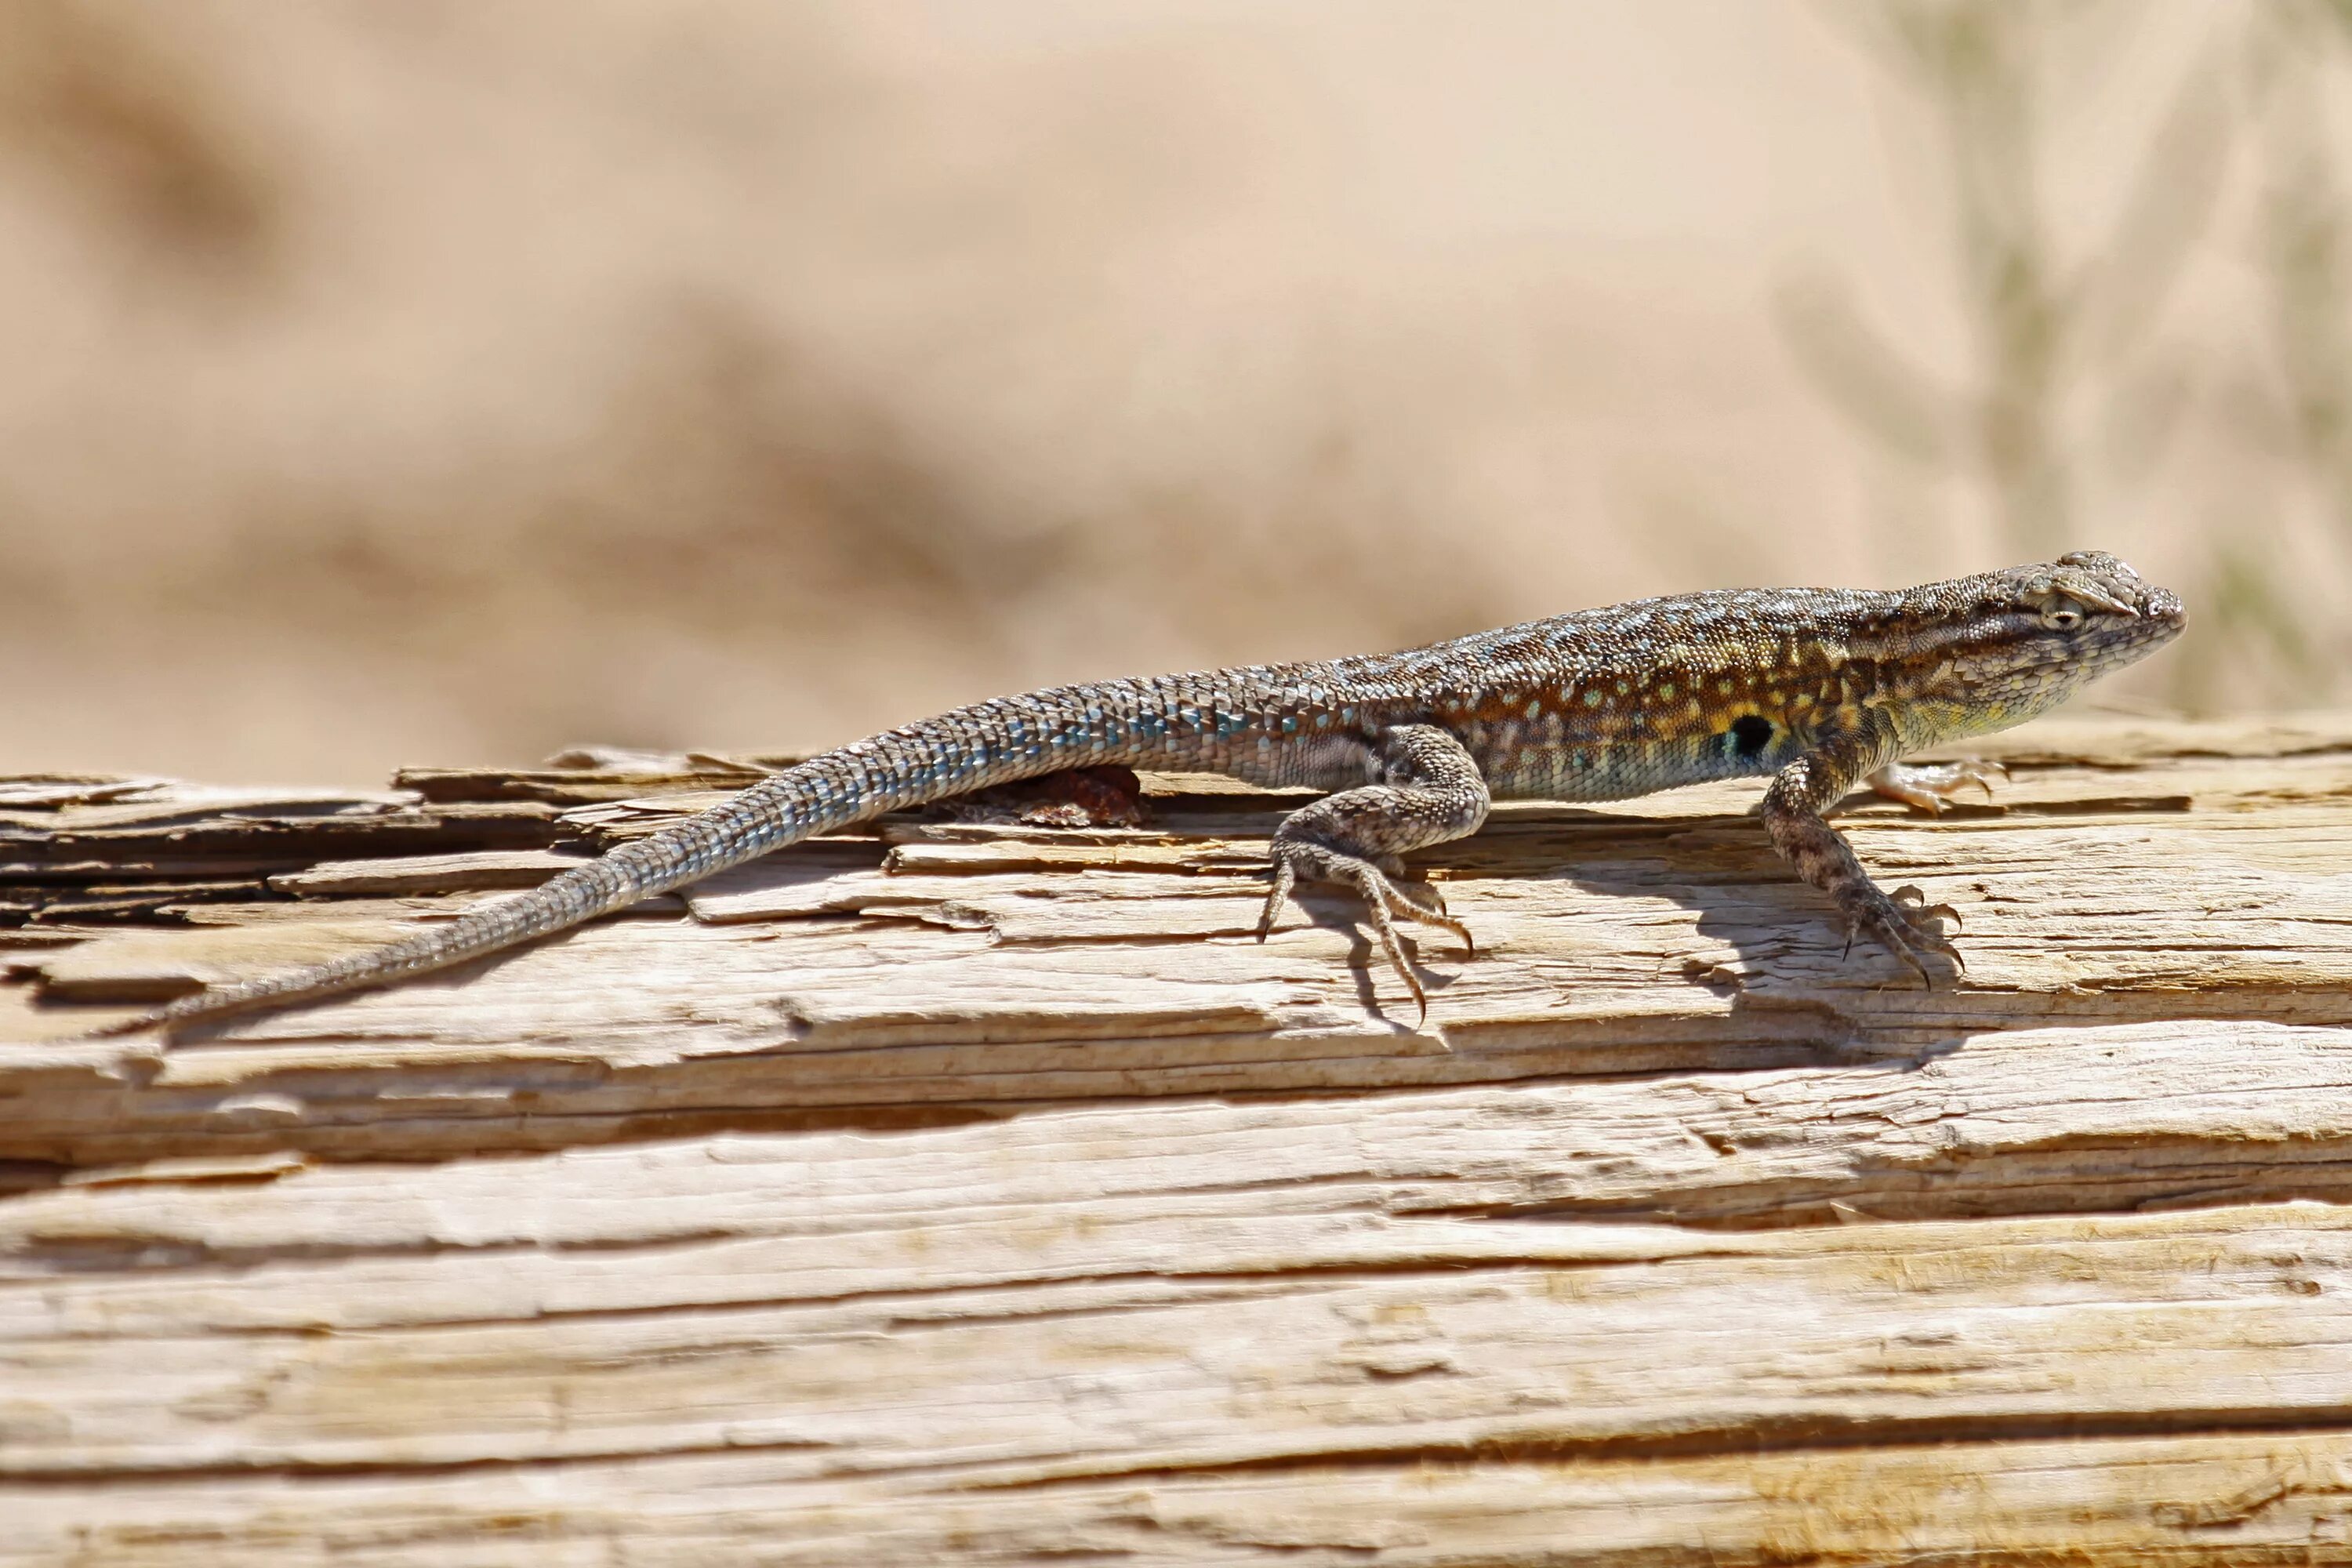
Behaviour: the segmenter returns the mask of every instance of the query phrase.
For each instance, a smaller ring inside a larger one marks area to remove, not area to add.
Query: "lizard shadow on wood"
[[[2011,994],[1970,988],[1964,968],[1934,956],[1927,979],[1897,959],[1851,941],[1834,902],[1800,880],[1772,850],[1753,814],[1664,817],[1563,806],[1524,812],[1480,835],[1411,858],[1411,872],[1454,888],[1475,879],[1547,879],[1566,883],[1604,907],[1622,903],[1633,921],[1645,900],[1662,900],[1695,915],[1696,942],[1668,934],[1656,979],[1661,987],[1684,986],[1730,1001],[1734,1018],[1756,1009],[1816,1008],[1840,1021],[1823,1048],[1844,1055],[1854,1034],[1913,1020],[1945,1036],[1942,1044],[1916,1043],[1916,1049],[1939,1055],[1981,1029],[2012,1026],[2011,1008],[1994,1002]],[[1455,954],[1424,945],[1419,958],[1433,995],[1460,980],[1462,969]],[[1474,963],[1510,963],[1516,955],[1502,942],[1485,942]],[[1629,939],[1615,945],[1638,952],[1645,943]],[[1563,988],[1563,1001],[1574,1002],[1572,980]]]

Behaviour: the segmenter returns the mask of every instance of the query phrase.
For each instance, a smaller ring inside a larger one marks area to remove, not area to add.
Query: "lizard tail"
[[[209,988],[151,1013],[91,1031],[93,1037],[122,1036],[159,1027],[168,1030],[261,1009],[295,1005],[352,991],[383,986],[545,937],[840,824],[792,809],[799,803],[784,774],[754,786],[725,804],[669,829],[562,872],[531,891],[479,908],[400,941],[310,966]],[[765,816],[781,818],[790,828],[755,837],[737,832],[745,822]]]
[[[1199,713],[1200,702],[1170,682],[1140,681],[1062,689],[973,705],[830,752],[782,771],[684,823],[566,870],[530,892],[476,910],[398,942],[309,967],[214,987],[147,1014],[92,1031],[93,1037],[165,1030],[394,983],[550,935],[791,844],[892,810],[1085,763],[1143,761],[1167,752],[1173,739],[1168,715]]]

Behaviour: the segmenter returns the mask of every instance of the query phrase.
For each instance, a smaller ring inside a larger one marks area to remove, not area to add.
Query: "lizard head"
[[[2008,728],[2052,709],[2086,683],[2139,659],[2175,638],[2185,626],[2186,614],[2176,594],[2144,581],[2126,563],[2102,551],[2066,553],[2054,561],[1932,584],[1902,596],[1914,628],[1900,662],[1916,673],[1910,693],[1918,743]]]

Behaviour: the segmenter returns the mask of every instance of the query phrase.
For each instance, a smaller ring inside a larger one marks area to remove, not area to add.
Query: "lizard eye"
[[[2045,610],[2042,616],[2045,625],[2061,632],[2075,630],[2083,622],[2084,616],[2082,610],[2070,605],[2060,605]]]

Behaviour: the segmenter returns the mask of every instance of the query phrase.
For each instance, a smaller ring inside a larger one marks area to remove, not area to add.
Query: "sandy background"
[[[2116,550],[2190,595],[2193,632],[2116,695],[2200,709],[2309,704],[2352,697],[2352,7],[2321,2],[1487,0],[1478,5],[1186,0],[642,4],[642,0],[13,0],[0,17],[0,768],[168,772],[238,780],[373,781],[400,763],[526,763],[571,742],[754,749],[835,741],[961,700],[1059,679],[1388,647],[1640,594],[1758,582],[1897,584],[2092,544]]]

